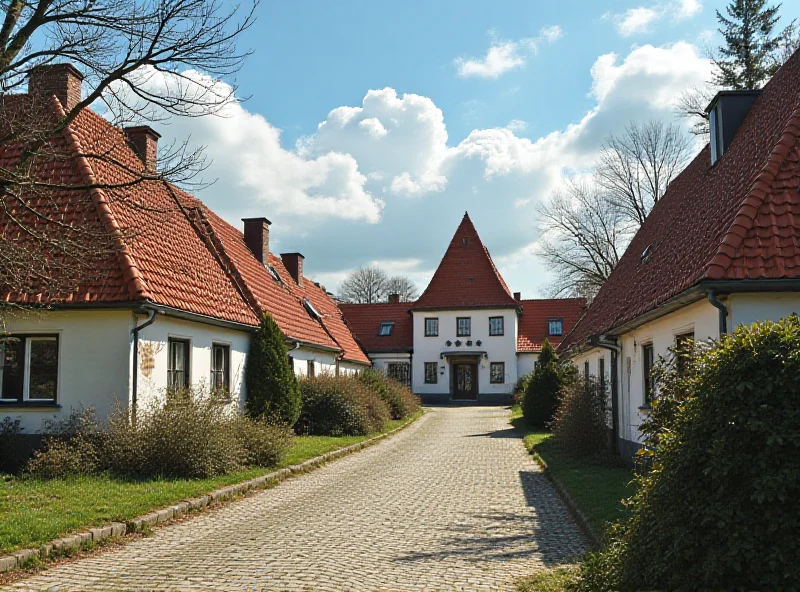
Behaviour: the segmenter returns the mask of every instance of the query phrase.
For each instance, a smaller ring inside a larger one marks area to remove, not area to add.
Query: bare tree
[[[416,286],[411,279],[405,276],[393,276],[387,281],[386,290],[387,295],[396,294],[398,295],[401,302],[409,302],[414,300],[417,298],[418,294]]]
[[[553,296],[583,296],[591,299],[616,266],[635,229],[627,214],[595,184],[568,179],[564,190],[554,194],[548,203],[539,206],[540,228],[543,234],[539,244],[539,253],[556,277],[551,289]]]
[[[594,167],[595,182],[619,212],[637,228],[642,224],[656,203],[664,194],[669,183],[684,168],[692,154],[692,143],[675,124],[666,125],[658,119],[642,124],[631,122],[620,135],[608,135],[602,146],[599,158]]]
[[[370,267],[361,267],[351,272],[347,278],[343,283],[340,290],[339,298],[344,301],[349,303],[368,304],[376,303],[385,301],[387,294],[388,277],[385,272],[375,266]]]
[[[707,138],[710,132],[709,118],[706,108],[719,90],[709,83],[703,86],[696,86],[686,90],[679,96],[676,108],[676,112],[678,116],[689,121],[691,134],[697,136],[703,136]]]
[[[63,136],[87,106],[101,106],[107,119],[116,125],[148,123],[172,116],[200,116],[214,113],[234,99],[235,87],[219,82],[239,69],[249,52],[236,50],[236,38],[252,24],[255,4],[244,12],[218,0],[5,0],[0,36],[0,266],[0,289],[20,293],[41,294],[43,284],[70,289],[95,260],[121,249],[119,238],[92,219],[66,221],[57,197],[68,191],[116,190],[120,200],[125,189],[144,181],[188,183],[205,166],[201,150],[188,150],[184,142],[161,148],[158,169],[131,166],[115,158],[113,149],[89,151],[80,155],[64,147]],[[28,88],[28,95],[21,94],[33,73],[62,62],[71,63],[83,77],[83,93],[70,104],[54,105]],[[79,157],[118,168],[120,181],[101,183],[95,178],[61,180],[45,173]],[[157,77],[167,84],[149,84]]]

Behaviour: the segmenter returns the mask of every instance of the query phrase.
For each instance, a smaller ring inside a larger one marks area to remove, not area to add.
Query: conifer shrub
[[[283,335],[272,317],[265,313],[260,325],[251,339],[245,375],[247,393],[246,408],[250,416],[254,418],[264,417],[282,422],[289,426],[293,426],[299,417],[301,406],[301,400],[297,381],[288,359],[288,352]]]
[[[364,435],[384,429],[391,416],[390,407],[357,376],[342,376],[338,377],[324,375],[313,378],[305,378],[300,381],[300,388],[302,399],[302,412],[294,428],[298,434],[336,436],[349,436]]]
[[[550,426],[555,444],[569,455],[580,458],[599,455],[608,451],[608,430],[606,418],[607,395],[604,388],[594,376],[584,377],[572,372],[564,381],[561,388],[556,412]]]
[[[568,379],[569,373],[574,371],[571,365],[561,366],[555,350],[546,338],[545,340],[536,367],[530,378],[522,403],[523,416],[528,425],[535,428],[547,428],[552,420],[557,409],[559,393],[562,385]]]
[[[420,405],[420,399],[415,395],[404,385],[397,381],[371,369],[367,369],[358,376],[363,384],[374,392],[389,406],[391,413],[391,418],[397,420],[407,417],[416,411]]]
[[[650,419],[641,426],[650,446],[648,471],[638,476],[638,491],[629,502],[631,517],[614,528],[608,548],[583,566],[580,590],[598,592],[609,590],[755,590],[794,591],[800,581],[800,512],[796,511],[800,493],[800,341],[800,323],[794,315],[778,324],[766,322],[736,329],[710,349],[660,362],[656,372],[657,393]]]

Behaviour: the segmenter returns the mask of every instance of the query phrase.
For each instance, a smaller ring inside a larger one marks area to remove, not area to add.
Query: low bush
[[[574,371],[574,367],[570,364],[564,366],[560,365],[558,356],[549,341],[545,339],[536,367],[530,378],[522,403],[523,415],[527,424],[535,428],[547,428],[554,417],[558,404],[558,398],[562,386]]]
[[[132,477],[204,478],[228,473],[246,466],[273,466],[281,460],[292,444],[292,431],[282,424],[273,425],[266,419],[252,420],[204,393],[187,390],[169,394],[165,399],[154,399],[138,409],[134,420],[127,409],[120,408],[112,413],[106,425],[98,426],[91,409],[71,414],[67,420],[55,422],[48,428],[43,447],[28,464],[27,473],[38,478],[56,478],[105,472]]]
[[[356,376],[321,376],[299,381],[302,400],[302,410],[295,428],[297,433],[310,435],[347,436],[365,435],[383,429],[391,416],[390,408],[374,391],[369,388]]]
[[[25,430],[20,426],[20,419],[13,420],[9,417],[5,417],[0,423],[0,472],[7,472],[14,473],[23,467],[27,459],[26,454],[27,448],[22,440],[26,437],[21,433]]]
[[[554,442],[558,448],[575,457],[583,457],[594,456],[608,451],[608,429],[606,419],[607,394],[597,379],[591,376],[587,378],[574,374],[565,380],[560,391],[558,406],[553,420],[550,425]]]
[[[360,380],[366,387],[374,392],[389,406],[391,413],[391,418],[396,420],[405,418],[409,416],[419,409],[420,403],[419,398],[410,391],[406,386],[395,380],[385,376],[373,370],[370,369],[363,372],[359,375]]]
[[[516,383],[513,392],[513,396],[514,404],[521,405],[523,401],[525,393],[532,377],[533,373],[529,373],[520,377]]]

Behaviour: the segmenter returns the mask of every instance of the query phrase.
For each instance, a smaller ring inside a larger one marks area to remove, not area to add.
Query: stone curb
[[[603,537],[599,535],[588,519],[576,503],[569,494],[566,488],[551,471],[546,461],[537,453],[533,450],[528,450],[534,459],[541,468],[543,473],[551,483],[556,491],[562,499],[581,530],[594,548],[600,548],[602,545]]]
[[[105,526],[55,539],[35,549],[23,549],[0,557],[0,573],[8,572],[24,568],[26,563],[32,560],[43,560],[51,556],[53,552],[75,550],[87,547],[109,538],[122,537],[191,513],[201,512],[214,502],[219,503],[229,501],[250,491],[275,485],[293,476],[309,472],[332,461],[369,447],[392,436],[417,422],[424,414],[388,432],[308,460],[300,464],[287,467],[250,480],[219,489],[201,497],[183,501],[173,505],[129,520],[125,523],[113,522]]]

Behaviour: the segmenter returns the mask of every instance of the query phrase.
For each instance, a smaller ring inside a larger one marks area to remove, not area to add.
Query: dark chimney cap
[[[246,223],[251,222],[262,222],[268,224],[266,225],[270,225],[272,224],[270,220],[269,220],[265,217],[252,217],[250,218],[241,218],[242,222]]]
[[[514,300],[519,301],[521,301],[521,292],[514,292],[513,294]]]
[[[396,293],[393,293],[388,295],[388,303],[399,303],[400,301],[400,294]]]

